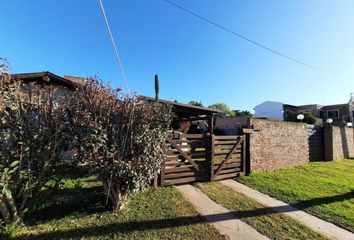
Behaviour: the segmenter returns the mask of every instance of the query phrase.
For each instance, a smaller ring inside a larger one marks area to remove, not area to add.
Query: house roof
[[[177,102],[159,99],[158,101],[162,103],[173,105],[175,113],[180,117],[196,117],[200,116],[205,115],[209,116],[214,114],[215,113],[221,113],[221,111],[213,109],[196,106],[188,104],[179,103]],[[144,96],[140,98],[150,101],[156,101],[155,98],[148,97]]]
[[[68,79],[59,76],[48,71],[44,71],[46,72],[23,73],[17,74],[13,74],[11,75],[12,79],[16,80],[27,81],[31,82],[32,81],[41,81],[45,83],[54,83],[68,87],[72,89],[75,89],[78,83]]]
[[[348,103],[343,103],[345,104],[339,104],[327,105],[323,106],[322,110],[323,109],[329,109],[339,107],[344,107],[348,106]]]
[[[288,104],[283,104],[283,106],[295,108],[297,108],[299,107],[294,105]]]
[[[255,108],[259,106],[261,106],[265,104],[270,104],[268,103],[283,105],[283,103],[282,102],[274,101],[265,101],[255,106]]]

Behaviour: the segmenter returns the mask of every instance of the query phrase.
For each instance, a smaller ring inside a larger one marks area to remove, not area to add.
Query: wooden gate
[[[211,152],[212,155],[211,170],[212,168],[211,175],[212,173],[211,180],[220,180],[229,178],[233,178],[240,174],[245,172],[246,148],[245,135],[241,136],[212,136],[213,148]]]
[[[161,186],[162,185],[178,184],[199,181],[205,181],[207,176],[206,171],[206,166],[208,147],[208,139],[206,135],[200,134],[174,134],[169,136],[167,140],[167,148],[165,151],[166,159],[162,166],[160,177]]]
[[[166,159],[161,166],[160,181],[160,185],[170,185],[179,184],[202,181],[210,181],[219,180],[236,177],[239,173],[244,173],[245,169],[245,136],[221,136],[197,134],[171,134],[167,140],[167,147],[165,150]]]

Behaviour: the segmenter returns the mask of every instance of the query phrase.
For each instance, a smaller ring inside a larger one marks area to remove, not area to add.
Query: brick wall
[[[323,127],[321,127],[313,125],[308,125],[307,128],[308,137],[309,151],[309,160],[312,161],[323,161],[324,159],[324,132]]]
[[[295,166],[309,162],[309,149],[307,128],[306,124],[274,120],[254,119],[251,118],[249,124],[256,132],[250,135],[250,167],[251,172],[256,172],[264,170],[273,170],[288,167]]]
[[[325,127],[324,133],[325,155],[325,160],[334,160],[352,157],[354,157],[354,139],[353,128],[333,126],[331,127]]]

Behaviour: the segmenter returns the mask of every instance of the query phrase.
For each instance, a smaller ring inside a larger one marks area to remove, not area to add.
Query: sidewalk
[[[253,199],[266,206],[271,208],[275,211],[285,214],[290,217],[302,223],[306,226],[333,239],[343,240],[347,240],[354,239],[354,234],[333,224],[320,219],[305,212],[295,208],[283,202],[264,194],[250,188],[234,180],[225,180],[219,182],[248,197]]]
[[[258,232],[250,226],[243,222],[238,219],[236,215],[230,212],[230,211],[218,204],[213,201],[202,192],[198,189],[191,185],[183,185],[175,187],[187,198],[203,217],[204,217],[222,234],[228,237],[232,240],[267,240],[268,238]]]

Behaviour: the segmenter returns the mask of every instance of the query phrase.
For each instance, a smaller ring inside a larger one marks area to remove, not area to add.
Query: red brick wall
[[[309,149],[307,129],[307,125],[303,123],[298,123],[274,120],[254,119],[250,119],[250,126],[252,126],[256,132],[250,135],[250,162],[251,172],[256,172],[264,170],[272,170],[294,166],[310,162],[309,161]]]
[[[325,144],[325,160],[336,160],[345,158],[354,157],[354,137],[353,128],[333,126],[331,127],[326,127],[324,133],[325,131],[325,136],[324,140]]]

